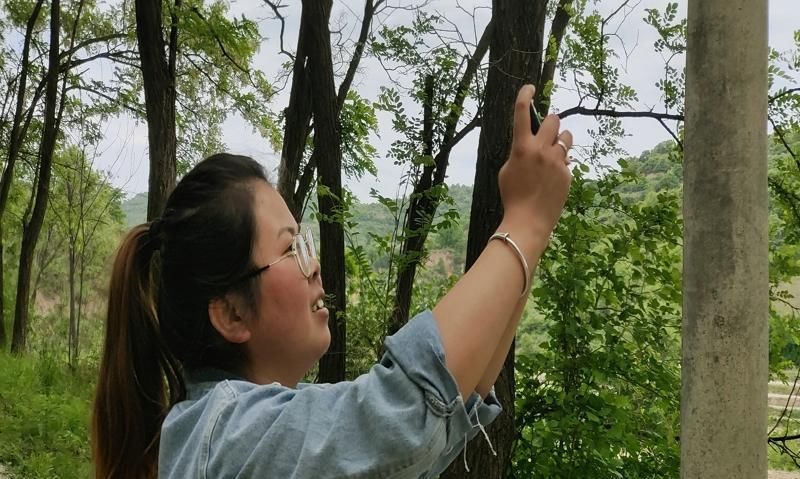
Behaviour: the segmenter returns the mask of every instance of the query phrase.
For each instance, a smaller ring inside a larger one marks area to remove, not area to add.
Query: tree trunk
[[[549,110],[552,92],[552,83],[554,79],[558,57],[564,36],[568,27],[574,0],[560,0],[553,19],[549,32],[548,50],[542,68],[542,73],[536,84],[535,103],[539,114],[545,117]]]
[[[0,182],[0,271],[5,271],[4,264],[4,235],[3,218],[14,177],[14,167],[26,133],[29,122],[24,122],[24,106],[27,83],[30,48],[34,27],[42,7],[43,0],[37,1],[27,22],[21,60],[16,103],[12,126],[9,136],[8,153],[5,167]],[[5,288],[4,274],[0,274],[0,348],[4,348],[7,342],[7,335],[5,327],[5,307],[4,294]]]
[[[306,63],[308,59],[306,42],[310,32],[308,15],[301,15],[298,39],[298,45],[293,68],[292,84],[289,103],[285,111],[285,125],[281,159],[279,167],[278,190],[297,221],[301,221],[303,199],[295,198],[295,189],[303,156],[306,148],[306,143],[310,130],[310,123],[312,111],[312,95],[310,74]]]
[[[403,227],[403,243],[400,254],[394,304],[387,334],[392,336],[408,321],[410,305],[412,297],[413,282],[417,268],[424,254],[424,244],[432,222],[438,202],[433,201],[431,188],[433,180],[432,176],[435,166],[426,164],[416,182],[410,200]],[[422,139],[423,147],[422,156],[433,157],[433,122],[434,80],[433,76],[429,75],[425,77],[423,101],[423,130]]]
[[[24,230],[21,247],[12,342],[11,349],[13,353],[22,353],[26,348],[30,282],[33,254],[43,222],[48,200],[53,155],[59,127],[58,96],[60,13],[60,0],[52,0],[51,4],[49,61],[45,94],[45,110],[44,125],[39,153],[39,179],[35,194],[36,198],[30,222]]]
[[[312,152],[301,174],[300,168],[306,148],[306,143],[311,130],[310,122],[312,113],[312,85],[307,61],[309,56],[306,41],[309,35],[309,21],[305,16],[301,16],[298,38],[298,45],[293,64],[292,84],[289,103],[285,111],[286,118],[282,151],[277,188],[296,220],[301,221],[305,204],[312,184],[317,165],[317,156]],[[385,0],[366,0],[360,33],[347,71],[339,88],[336,100],[337,107],[336,112],[338,118],[345,101],[365,48],[375,10]]]
[[[322,280],[330,299],[326,303],[330,312],[331,346],[319,363],[319,379],[323,382],[337,382],[345,379],[346,328],[345,313],[346,295],[344,253],[344,233],[340,211],[343,206],[341,141],[336,89],[334,83],[330,38],[328,23],[333,0],[303,0],[303,15],[308,21],[307,47],[311,82],[314,86],[312,98],[314,121],[314,154],[317,159],[320,187],[318,197],[320,215],[321,268]]]
[[[686,80],[686,130],[684,172],[684,232],[681,424],[681,477],[715,479],[738,477],[766,479],[767,471],[768,293],[768,215],[766,122],[767,118],[767,0],[689,0]]]
[[[177,14],[173,12],[169,46],[165,44],[162,32],[162,0],[135,0],[137,38],[141,60],[148,132],[148,139],[150,163],[147,217],[148,221],[152,220],[162,213],[168,196],[174,187],[176,180],[176,90],[175,67],[177,48]],[[173,8],[177,10],[180,6],[180,0],[176,0]],[[169,47],[168,57],[165,56],[165,46]]]
[[[85,256],[81,254],[81,261],[80,259],[77,299],[77,311],[75,325],[75,348],[76,366],[79,358],[80,348],[80,343],[81,325],[83,309],[84,299],[85,269]]]
[[[76,256],[74,242],[69,247],[68,257],[69,265],[68,277],[69,285],[68,289],[69,299],[69,322],[68,359],[70,367],[74,370],[77,365],[77,327],[76,306],[75,301],[76,297],[75,292],[75,264]]]
[[[493,0],[492,20],[495,25],[490,46],[490,66],[487,79],[482,127],[480,136],[467,248],[466,269],[470,268],[483,250],[490,235],[495,232],[503,213],[497,181],[499,170],[509,156],[512,137],[513,106],[518,91],[524,83],[537,84],[541,75],[544,26],[547,2],[522,0]],[[516,435],[514,419],[514,347],[513,344],[494,389],[505,410],[487,430],[498,456],[492,455],[486,442],[481,434],[468,446],[467,459],[471,472],[467,475],[462,461],[455,461],[442,477],[452,479],[467,477],[505,478],[509,469],[514,439]]]

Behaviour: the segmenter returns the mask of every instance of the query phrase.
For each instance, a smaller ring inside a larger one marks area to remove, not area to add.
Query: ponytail
[[[92,427],[93,458],[96,479],[157,478],[158,452],[161,425],[170,406],[185,397],[185,387],[178,362],[167,350],[160,330],[157,303],[159,282],[153,255],[158,249],[157,235],[150,233],[150,227],[145,224],[135,227],[126,235],[116,255],[110,282],[105,339],[94,404]]]
[[[186,397],[183,372],[209,367],[234,371],[240,368],[244,360],[239,346],[226,341],[211,324],[208,315],[209,300],[233,291],[251,299],[257,290],[255,281],[235,282],[255,268],[252,258],[256,227],[253,190],[250,185],[260,181],[269,184],[263,167],[252,158],[222,153],[207,158],[196,165],[181,179],[170,194],[160,219],[133,228],[125,237],[116,255],[111,276],[105,338],[94,405],[92,425],[93,458],[96,479],[154,479],[157,475],[161,425],[170,407]]]

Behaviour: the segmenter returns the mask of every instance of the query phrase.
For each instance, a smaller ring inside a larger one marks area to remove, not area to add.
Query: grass
[[[14,477],[27,479],[76,478],[85,479],[91,475],[89,431],[90,409],[94,381],[92,370],[70,371],[61,361],[50,355],[19,357],[0,352],[0,460]]]

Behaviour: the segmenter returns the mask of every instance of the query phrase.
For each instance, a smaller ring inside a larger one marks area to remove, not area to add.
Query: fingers
[[[524,138],[525,135],[531,135],[531,128],[530,107],[535,91],[534,85],[524,85],[519,91],[515,104],[514,117],[514,129],[513,134],[515,138]]]
[[[572,133],[568,130],[563,130],[559,136],[559,138],[564,144],[567,149],[568,150],[572,148],[573,144],[573,137]]]
[[[542,122],[537,134],[533,135],[536,147],[544,151],[555,148],[565,155],[562,157],[565,164],[569,165],[569,152],[573,144],[573,136],[567,129],[559,134],[560,124],[560,118],[556,115],[548,115]],[[530,138],[531,128],[532,102],[535,92],[533,85],[524,85],[519,91],[515,103],[513,132],[515,144],[524,150],[534,145],[524,138]]]
[[[547,146],[555,144],[558,134],[560,126],[560,120],[557,115],[551,114],[546,117],[543,122],[538,134],[536,136],[537,140],[541,141],[541,145]]]
[[[569,153],[569,151],[572,147],[573,143],[573,136],[569,130],[563,130],[559,135],[556,141],[556,146],[563,150],[564,156],[564,160],[565,164],[569,165],[571,160]]]

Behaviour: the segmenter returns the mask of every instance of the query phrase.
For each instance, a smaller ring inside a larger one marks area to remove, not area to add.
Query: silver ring
[[[561,138],[557,138],[556,143],[558,145],[564,150],[565,156],[569,157],[569,149],[566,144]]]

